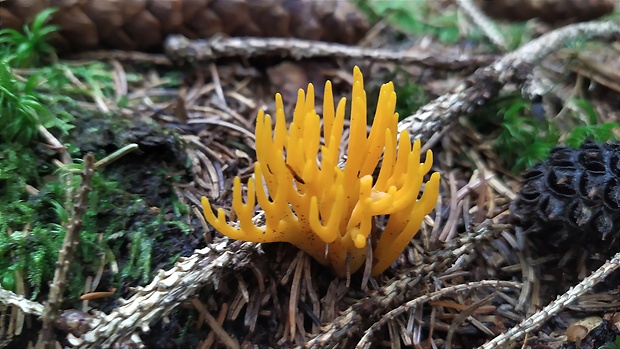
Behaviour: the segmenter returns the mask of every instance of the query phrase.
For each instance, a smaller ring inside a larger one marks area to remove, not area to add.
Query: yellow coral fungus
[[[424,216],[431,212],[437,200],[440,175],[434,172],[425,186],[423,194],[418,198],[425,177],[432,165],[432,151],[427,151],[425,163],[420,163],[420,141],[411,144],[406,131],[397,136],[398,115],[395,111],[396,96],[392,82],[382,85],[371,131],[367,133],[367,107],[362,74],[356,66],[354,72],[347,157],[344,166],[338,166],[344,125],[346,98],[341,99],[335,108],[330,81],[325,84],[322,125],[320,116],[315,112],[314,89],[310,83],[306,95],[300,88],[292,122],[287,130],[282,97],[276,94],[275,128],[272,128],[272,117],[260,110],[256,123],[256,161],[253,176],[247,183],[247,198],[244,204],[240,178],[234,180],[232,209],[236,212],[239,222],[237,227],[228,224],[223,209],[219,208],[217,218],[213,213],[208,200],[202,197],[205,219],[219,231],[230,238],[254,242],[289,242],[307,253],[322,264],[329,266],[340,276],[357,271],[364,263],[369,248],[372,248],[373,263],[372,274],[377,275],[384,271],[402,252],[419,228]],[[264,225],[258,227],[253,223],[256,201],[265,213]],[[382,230],[375,227],[375,216],[385,216],[387,221]],[[373,173],[382,158],[382,165],[375,180]],[[368,243],[370,234],[376,234],[370,247]]]

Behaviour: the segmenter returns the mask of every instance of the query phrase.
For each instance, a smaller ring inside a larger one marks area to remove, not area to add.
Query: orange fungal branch
[[[247,197],[244,203],[240,178],[234,180],[232,207],[238,218],[238,226],[234,227],[228,223],[223,208],[214,214],[207,198],[203,197],[202,202],[206,219],[216,229],[230,238],[254,242],[288,242],[300,248],[322,264],[331,267],[339,277],[357,271],[364,263],[368,250],[372,248],[373,263],[372,274],[379,275],[399,256],[418,230],[423,218],[433,210],[438,197],[440,174],[435,172],[425,184],[422,179],[430,171],[433,159],[431,150],[427,151],[425,162],[420,162],[420,140],[412,144],[405,130],[398,136],[398,115],[395,111],[396,95],[392,82],[382,85],[371,131],[367,132],[367,107],[362,72],[355,66],[352,93],[349,137],[344,168],[339,166],[341,144],[343,137],[346,98],[341,99],[335,106],[330,81],[326,81],[322,119],[315,111],[314,85],[309,84],[306,95],[300,88],[292,122],[287,128],[281,94],[276,95],[275,127],[271,116],[260,110],[256,122],[256,160],[253,177],[247,182]],[[265,213],[265,224],[257,227],[252,220],[257,202]],[[383,230],[375,226],[376,216],[387,216],[387,222]],[[380,160],[382,161],[377,177],[372,177]],[[375,234],[376,244],[369,244],[371,234]]]

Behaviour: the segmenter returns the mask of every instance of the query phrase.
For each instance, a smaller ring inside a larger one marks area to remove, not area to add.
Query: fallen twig
[[[491,19],[485,14],[482,11],[472,0],[458,0],[457,3],[460,8],[469,16],[474,24],[478,26],[483,33],[490,39],[492,43],[503,51],[507,51],[508,47],[506,41],[503,35],[497,28]]]
[[[87,208],[87,203],[88,195],[91,190],[91,180],[94,173],[94,154],[88,153],[84,158],[84,168],[81,173],[82,179],[80,186],[73,205],[73,211],[71,215],[67,226],[63,243],[59,253],[53,281],[51,285],[47,301],[43,310],[42,319],[43,323],[42,336],[43,345],[48,348],[54,348],[55,346],[53,339],[53,328],[52,323],[58,314],[58,308],[62,300],[63,294],[66,284],[69,270],[73,257],[73,253],[79,243],[79,236],[82,224],[82,218]]]
[[[620,252],[593,273],[578,284],[540,310],[524,320],[520,324],[516,326],[482,346],[479,348],[481,349],[506,348],[527,334],[535,330],[542,324],[553,316],[559,313],[561,310],[591,289],[597,284],[602,281],[613,272],[620,268]]]
[[[490,100],[496,97],[504,85],[514,83],[520,88],[530,75],[532,67],[550,54],[565,46],[567,42],[575,40],[590,40],[595,39],[608,40],[620,37],[620,26],[612,22],[593,22],[574,24],[552,31],[532,41],[513,52],[507,54],[502,58],[489,66],[479,69],[452,92],[439,97],[422,107],[399,123],[399,131],[407,130],[414,139],[427,140],[434,134],[448,127],[461,116],[470,114]]]
[[[43,305],[37,302],[31,301],[22,296],[10,291],[3,289],[0,285],[0,304],[7,306],[13,306],[17,307],[26,314],[29,314],[39,316],[43,314]]]
[[[358,343],[356,347],[358,349],[366,349],[371,348],[372,344],[371,340],[374,333],[387,323],[410,309],[414,308],[430,301],[435,300],[452,293],[456,293],[482,287],[509,288],[520,288],[520,283],[516,282],[496,280],[483,280],[464,284],[459,284],[441,289],[434,292],[414,299],[388,312],[377,322],[370,327]]]
[[[472,56],[456,54],[440,54],[430,51],[412,49],[406,50],[376,49],[365,48],[340,44],[289,38],[255,38],[251,37],[239,38],[225,38],[217,37],[205,40],[190,40],[180,35],[170,35],[165,42],[165,53],[172,61],[180,63],[207,63],[219,58],[232,57],[247,57],[276,56],[291,57],[297,59],[323,57],[365,59],[376,61],[385,61],[396,62],[400,64],[413,64],[431,68],[456,70],[463,69],[470,69],[491,63],[495,59],[495,55],[480,55]]]
[[[360,333],[366,330],[369,321],[383,315],[384,310],[398,306],[408,299],[410,294],[415,292],[415,286],[422,279],[429,280],[441,271],[445,270],[463,255],[472,251],[474,247],[482,241],[492,239],[498,236],[502,230],[503,226],[490,226],[491,221],[487,221],[471,232],[449,242],[441,249],[432,252],[429,259],[429,263],[421,265],[393,279],[373,295],[361,299],[347,309],[339,316],[331,322],[323,327],[322,331],[309,340],[305,347],[315,349],[335,348],[342,345],[341,341],[355,333]]]
[[[169,313],[183,301],[194,295],[197,291],[206,286],[217,290],[222,275],[227,269],[236,268],[242,269],[247,267],[253,256],[259,252],[260,246],[253,243],[233,242],[226,237],[204,248],[196,251],[192,256],[185,258],[180,258],[172,269],[165,271],[161,270],[148,286],[136,288],[136,294],[127,300],[118,300],[122,305],[115,309],[109,314],[100,318],[90,331],[78,338],[73,338],[73,344],[78,348],[106,348],[125,339],[135,342],[140,341],[138,336],[132,336],[137,329],[148,332],[150,324]]]
[[[174,65],[167,56],[163,54],[151,53],[147,53],[136,51],[112,50],[93,50],[70,55],[63,57],[71,60],[84,61],[109,61],[114,60],[124,62],[129,62],[150,64],[154,65],[169,66]]]

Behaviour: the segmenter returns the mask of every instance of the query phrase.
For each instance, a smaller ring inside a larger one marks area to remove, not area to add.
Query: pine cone
[[[51,23],[59,26],[61,30],[52,38],[58,49],[66,51],[75,51],[99,48],[111,48],[129,50],[155,50],[161,48],[164,38],[170,34],[181,34],[191,39],[211,37],[216,34],[235,36],[278,37],[290,37],[353,44],[365,34],[369,27],[368,19],[349,1],[277,0],[180,0],[168,1],[146,0],[0,0],[0,27],[19,30],[38,13],[48,7],[55,7],[59,10],[51,17]]]
[[[574,0],[570,1],[564,0],[476,0],[480,7],[489,15],[495,18],[517,21],[528,20],[534,18],[538,18],[546,23],[569,22],[577,22],[591,20],[613,12],[616,4],[616,0]]]
[[[523,173],[523,185],[519,196],[512,205],[512,211],[517,223],[528,233],[544,233],[547,241],[556,246],[565,241],[600,240],[612,241],[620,238],[620,142],[602,143],[596,144],[588,141],[578,149],[563,147],[555,147],[546,161],[535,166]]]

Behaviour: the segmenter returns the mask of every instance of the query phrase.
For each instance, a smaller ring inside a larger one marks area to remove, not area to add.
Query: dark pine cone
[[[574,242],[586,240],[605,240],[609,243],[620,238],[620,142],[598,143],[586,142],[581,148],[555,147],[546,161],[536,165],[523,173],[523,185],[519,196],[512,205],[512,211],[518,225],[528,233],[539,233],[545,235],[545,240],[556,246],[569,239]]]

